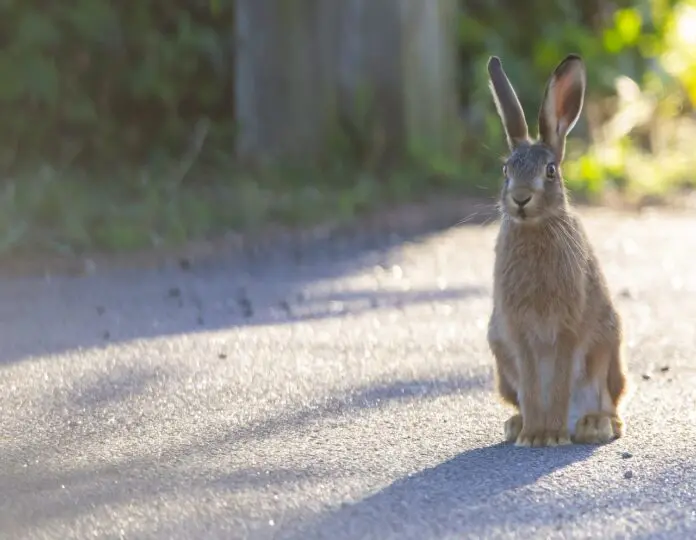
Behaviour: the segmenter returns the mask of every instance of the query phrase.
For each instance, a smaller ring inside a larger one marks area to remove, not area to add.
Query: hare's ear
[[[563,159],[567,134],[573,129],[580,115],[583,104],[586,84],[586,77],[585,68],[582,60],[578,55],[570,54],[555,69],[547,84],[539,113],[539,136],[542,141],[553,149],[559,163]]]
[[[497,111],[501,119],[505,131],[508,144],[511,150],[529,139],[528,128],[524,113],[517,96],[502,67],[500,59],[493,55],[489,60],[488,64],[489,82]]]

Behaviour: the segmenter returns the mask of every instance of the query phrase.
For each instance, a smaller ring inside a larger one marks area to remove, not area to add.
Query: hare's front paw
[[[571,444],[571,440],[568,431],[564,429],[560,430],[551,430],[547,429],[535,430],[528,430],[523,428],[516,440],[515,445],[523,447],[533,447],[556,446],[567,445]]]
[[[582,444],[602,444],[607,443],[623,435],[623,422],[619,416],[607,413],[592,413],[586,415],[578,420],[575,430],[574,438],[575,442]]]
[[[523,427],[523,419],[521,414],[515,414],[508,419],[504,424],[504,434],[506,442],[512,442],[516,441]]]

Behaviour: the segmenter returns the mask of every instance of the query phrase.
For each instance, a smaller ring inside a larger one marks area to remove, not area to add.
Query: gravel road
[[[0,538],[15,539],[361,539],[437,540],[471,538],[696,538],[696,218],[685,214],[645,213],[638,216],[589,209],[583,213],[624,320],[634,394],[627,407],[627,436],[609,445],[529,450],[502,444],[502,424],[509,413],[492,392],[492,360],[484,338],[491,302],[492,248],[497,225],[467,225],[398,236],[363,235],[362,239],[326,239],[295,249],[290,246],[246,259],[225,255],[190,265],[98,272],[90,276],[9,278],[0,281],[0,412]]]

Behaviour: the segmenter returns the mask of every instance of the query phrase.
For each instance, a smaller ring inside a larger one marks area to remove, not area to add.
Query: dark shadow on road
[[[250,440],[263,440],[279,435],[299,432],[314,424],[320,424],[328,420],[342,418],[349,421],[362,411],[371,410],[418,401],[428,401],[447,396],[483,390],[492,384],[491,376],[487,373],[470,377],[458,376],[412,380],[398,380],[383,384],[356,389],[330,398],[308,407],[292,410],[259,422],[254,422],[241,427],[232,429],[225,439],[225,444],[238,445]],[[214,441],[218,446],[221,441]]]
[[[308,295],[298,294],[308,282],[298,279],[284,282],[287,291],[270,292],[250,298],[238,295],[236,290],[224,292],[212,283],[210,289],[198,285],[200,294],[184,298],[179,293],[173,300],[163,286],[158,291],[144,290],[136,284],[131,287],[121,284],[109,289],[110,284],[101,284],[95,288],[111,297],[87,301],[88,293],[82,294],[80,282],[65,283],[61,286],[69,290],[51,290],[42,295],[40,289],[23,290],[27,304],[38,311],[29,313],[25,306],[10,314],[8,301],[0,310],[0,339],[4,345],[0,352],[0,367],[28,357],[57,354],[67,350],[105,347],[113,343],[249,326],[277,325],[351,316],[382,309],[401,309],[420,304],[452,303],[487,294],[487,289],[481,286],[451,288],[446,290],[356,291]],[[218,285],[228,289],[230,284],[218,280]],[[271,281],[277,286],[282,281]]]
[[[513,531],[523,517],[525,500],[519,493],[546,476],[590,457],[596,448],[589,446],[571,446],[566,448],[524,449],[501,443],[491,446],[469,450],[448,461],[397,481],[373,495],[354,504],[346,504],[336,511],[320,517],[317,522],[280,538],[303,540],[320,539],[395,539],[486,538],[487,527],[494,526],[501,531],[508,523]],[[528,518],[532,520],[549,518],[537,507],[528,508]],[[547,498],[545,494],[539,493],[540,498]]]
[[[33,356],[53,354],[78,348],[89,348],[138,339],[255,325],[278,325],[307,320],[341,317],[383,308],[400,308],[419,303],[454,302],[470,296],[486,294],[488,284],[472,283],[451,289],[397,290],[311,290],[317,284],[326,283],[356,272],[382,267],[385,272],[400,261],[399,249],[404,243],[416,242],[457,225],[469,227],[489,222],[497,216],[493,200],[464,203],[446,201],[425,211],[413,208],[413,217],[403,210],[399,219],[379,218],[368,219],[360,225],[323,234],[313,234],[299,239],[293,236],[274,238],[253,248],[222,251],[214,257],[196,262],[180,262],[145,270],[121,270],[84,277],[22,278],[0,279],[0,341],[4,344],[0,354],[0,366]]]
[[[211,451],[233,451],[246,443],[262,441],[281,436],[299,435],[316,426],[320,428],[327,422],[344,421],[349,422],[361,415],[375,410],[417,402],[426,402],[444,397],[488,390],[493,384],[491,372],[487,372],[467,376],[455,374],[443,377],[392,380],[344,390],[301,407],[289,407],[241,425],[231,423],[224,427],[224,435],[200,436],[197,443],[177,450],[177,456],[181,452],[192,455],[204,454]],[[130,377],[102,377],[78,390],[70,392],[61,398],[51,395],[45,409],[67,411],[73,420],[73,424],[60,426],[55,436],[62,444],[79,447],[92,441],[89,434],[76,429],[76,422],[100,431],[102,435],[117,436],[124,428],[116,419],[124,412],[114,408],[105,416],[104,411],[107,406],[117,404],[122,398],[148,400],[148,384],[137,384],[143,380],[157,386],[169,376],[143,369],[132,373]],[[23,449],[22,455],[32,457],[41,448],[37,445],[31,445]],[[8,461],[12,453],[0,444],[0,450]],[[129,407],[137,406],[130,402]]]
[[[157,441],[146,439],[137,453],[141,457],[122,456],[101,445],[104,440],[124,435],[118,409],[103,415],[104,405],[118,402],[119,393],[110,394],[99,400],[83,400],[81,394],[68,394],[59,399],[52,396],[52,408],[78,411],[81,424],[89,428],[85,431],[77,424],[55,424],[53,433],[39,441],[26,432],[24,441],[0,439],[0,534],[19,533],[53,520],[71,520],[108,506],[145,502],[168,493],[199,489],[232,492],[264,487],[316,482],[324,478],[340,478],[343,473],[332,464],[321,463],[301,469],[250,468],[217,470],[214,465],[218,456],[233,456],[251,442],[262,442],[271,438],[293,436],[306,441],[305,452],[311,453],[314,447],[306,435],[313,430],[332,425],[338,420],[351,421],[384,407],[398,406],[483,390],[490,382],[489,373],[471,377],[457,376],[427,379],[400,380],[346,390],[309,406],[292,409],[243,426],[222,426],[209,436],[202,434],[194,441],[160,447]],[[109,459],[92,459],[93,466],[58,470],[42,467],[40,460],[56,453],[56,444],[60,444],[61,454],[105,452]],[[88,396],[101,395],[106,380],[100,379],[83,391]],[[121,377],[122,386],[146,398],[145,387],[133,388],[129,377]],[[131,429],[142,429],[148,420],[145,416]],[[196,474],[191,474],[190,464],[195,464]]]
[[[114,406],[130,400],[135,397],[146,393],[151,386],[162,382],[167,376],[162,370],[147,368],[143,366],[124,368],[116,365],[109,373],[100,373],[94,381],[84,381],[82,386],[71,390],[67,397],[65,405],[81,411],[95,411]]]
[[[630,482],[621,477],[621,464],[616,465],[616,478],[607,477],[601,493],[592,494],[564,488],[562,481],[537,487],[536,482],[565,468],[586,461],[598,447],[578,446],[543,449],[520,449],[510,445],[498,444],[493,446],[469,450],[448,461],[397,481],[365,499],[319,516],[315,522],[283,531],[275,538],[286,540],[358,540],[369,539],[392,540],[437,540],[455,538],[519,537],[545,535],[550,531],[561,534],[577,528],[587,533],[589,521],[599,530],[608,525],[615,532],[623,527],[616,522],[632,523],[643,531],[648,528],[651,533],[632,531],[631,538],[689,538],[696,525],[692,511],[696,498],[689,482],[684,482],[686,467],[694,466],[689,461],[673,466],[665,463],[651,471],[644,471],[644,478]],[[595,476],[595,471],[587,470],[588,475]]]

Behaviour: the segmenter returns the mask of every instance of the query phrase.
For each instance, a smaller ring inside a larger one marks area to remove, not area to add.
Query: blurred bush
[[[491,53],[500,56],[522,102],[530,127],[534,134],[543,88],[553,68],[568,52],[579,52],[584,58],[589,72],[585,112],[570,138],[566,176],[575,190],[590,195],[600,194],[609,188],[623,190],[628,186],[641,191],[659,192],[676,185],[696,185],[695,160],[688,149],[696,140],[693,111],[696,100],[696,2],[692,0],[528,0],[463,0],[460,27],[461,95],[467,132],[476,136],[465,137],[465,152],[472,159],[479,154],[484,171],[505,150],[502,129],[492,104],[485,65]]]
[[[65,2],[49,2],[41,0],[0,0],[0,33],[3,43],[0,52],[0,113],[2,118],[0,166],[6,169],[22,161],[38,158],[58,163],[75,160],[103,164],[126,159],[138,160],[182,151],[198,119],[208,117],[216,119],[208,138],[231,144],[233,133],[232,89],[233,61],[233,4],[224,0],[190,0],[186,2],[155,0],[122,3],[105,0],[72,0]]]

